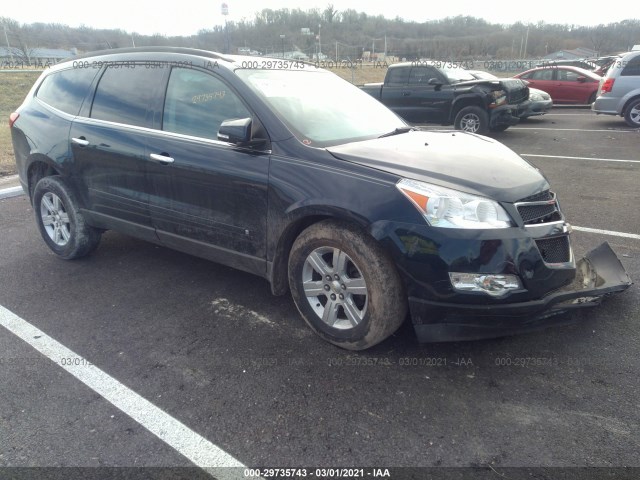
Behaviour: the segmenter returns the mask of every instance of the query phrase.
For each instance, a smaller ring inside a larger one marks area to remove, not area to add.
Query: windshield
[[[461,68],[441,67],[439,69],[448,79],[450,83],[456,83],[465,81],[476,80],[469,72]]]
[[[261,97],[265,100],[298,139],[306,145],[323,147],[377,137],[406,125],[398,116],[368,94],[332,73],[318,70],[264,70],[240,69],[235,72]]]

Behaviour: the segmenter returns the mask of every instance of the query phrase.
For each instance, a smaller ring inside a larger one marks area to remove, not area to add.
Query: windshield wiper
[[[406,133],[410,131],[419,130],[415,127],[400,127],[402,128],[397,128],[394,130],[390,132],[381,135],[377,138],[382,138]]]

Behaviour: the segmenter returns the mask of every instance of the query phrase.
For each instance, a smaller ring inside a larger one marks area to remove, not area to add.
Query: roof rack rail
[[[178,53],[196,55],[215,59],[219,59],[225,61],[232,62],[234,60],[219,53],[206,50],[184,47],[173,47],[149,46],[147,47],[130,47],[110,49],[95,51],[72,57],[75,60],[85,58],[112,54],[129,53],[140,53],[144,52],[151,53]]]

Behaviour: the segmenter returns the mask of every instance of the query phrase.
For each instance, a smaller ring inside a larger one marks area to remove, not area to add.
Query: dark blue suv
[[[263,58],[224,56],[205,51],[177,48],[117,49],[72,59],[43,73],[10,121],[17,166],[23,188],[29,194],[44,242],[60,257],[71,260],[96,250],[103,231],[112,229],[265,277],[277,296],[290,291],[302,316],[319,336],[346,349],[365,349],[387,338],[409,316],[421,341],[472,339],[534,329],[563,321],[554,315],[570,309],[598,304],[603,296],[623,290],[631,284],[617,257],[605,243],[576,263],[569,238],[571,230],[544,175],[496,140],[464,132],[425,132],[411,126],[366,93],[330,73],[303,62]]]

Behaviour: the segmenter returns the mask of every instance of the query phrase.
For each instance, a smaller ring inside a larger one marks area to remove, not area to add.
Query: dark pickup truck
[[[519,116],[526,108],[530,91],[523,81],[515,79],[478,80],[465,70],[457,65],[434,61],[417,61],[391,65],[387,71],[384,83],[376,83],[366,84],[361,88],[408,121],[438,123],[445,125],[453,124],[456,129],[482,134],[492,131],[501,131],[519,122]]]

